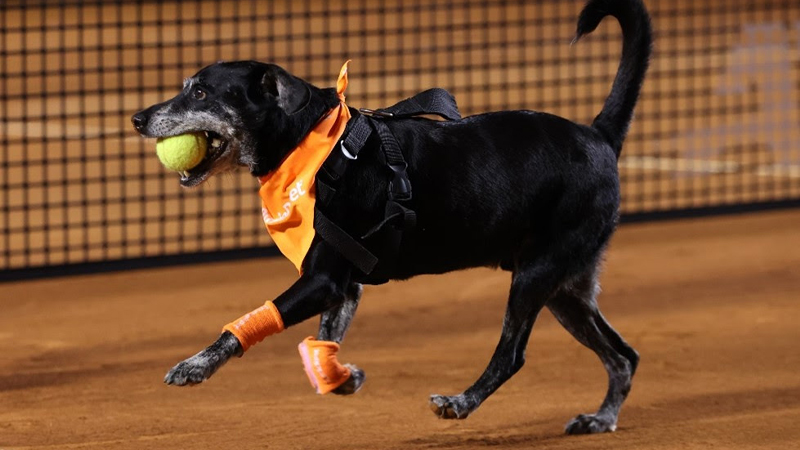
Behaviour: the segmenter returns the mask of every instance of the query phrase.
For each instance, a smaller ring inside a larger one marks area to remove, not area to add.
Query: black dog
[[[414,195],[403,204],[417,216],[414,226],[404,230],[399,247],[390,250],[367,239],[356,239],[381,261],[369,275],[359,268],[334,245],[318,235],[305,258],[301,278],[274,301],[287,328],[321,313],[319,340],[341,341],[355,312],[363,284],[481,266],[500,267],[514,274],[501,339],[485,372],[472,386],[457,396],[431,396],[431,407],[440,418],[465,418],[523,366],[527,342],[538,313],[546,305],[572,336],[598,354],[609,374],[609,389],[597,414],[579,415],[567,425],[567,433],[612,432],[638,363],[638,355],[606,322],[597,307],[599,263],[617,223],[620,198],[617,163],[648,64],[652,42],[650,19],[641,0],[590,0],[579,16],[576,39],[594,30],[607,14],[619,19],[624,38],[620,67],[604,107],[589,127],[544,113],[528,111],[493,112],[451,121],[413,119],[384,121],[408,161],[407,176]],[[245,165],[255,177],[271,173],[326,113],[340,103],[334,90],[315,87],[274,65],[249,61],[213,64],[186,81],[184,89],[177,97],[133,115],[134,127],[145,137],[162,137],[204,130],[215,143],[203,163],[181,176],[181,185],[196,186],[215,173]],[[329,219],[352,237],[363,236],[384,218],[390,182],[380,136],[373,132],[339,184],[336,195],[325,210]],[[227,331],[209,347],[174,367],[164,381],[179,385],[198,384],[209,377],[232,356],[242,354],[241,344]],[[335,392],[351,393],[360,387],[364,373],[353,366],[351,379]]]

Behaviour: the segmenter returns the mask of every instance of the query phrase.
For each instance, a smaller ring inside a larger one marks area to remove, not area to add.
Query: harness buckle
[[[342,152],[345,157],[346,158],[350,160],[356,160],[357,158],[357,153],[355,154],[352,153],[346,148],[344,140],[340,140],[340,144]]]
[[[391,199],[398,200],[408,200],[412,197],[411,184],[407,174],[407,162],[403,162],[400,164],[388,164],[388,167],[393,171],[393,179],[390,181],[389,188]]]
[[[389,118],[394,117],[394,114],[390,112],[378,110],[374,110],[366,108],[359,108],[359,112],[365,115],[375,117]]]

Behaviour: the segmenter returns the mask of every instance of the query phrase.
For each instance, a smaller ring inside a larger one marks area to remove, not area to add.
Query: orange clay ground
[[[369,376],[363,390],[350,398],[315,395],[304,374],[295,346],[317,328],[315,319],[267,339],[197,388],[166,387],[161,380],[169,367],[213,341],[222,325],[279,294],[296,278],[296,271],[286,259],[267,259],[6,284],[0,285],[0,446],[4,449],[408,449],[420,448],[653,449],[800,449],[800,210],[744,216],[622,226],[607,257],[600,303],[608,319],[643,356],[616,433],[581,437],[563,436],[561,427],[575,414],[595,410],[605,393],[606,377],[598,358],[575,342],[546,311],[539,317],[530,342],[527,365],[466,421],[438,420],[427,407],[430,393],[453,394],[470,385],[486,366],[499,335],[509,278],[505,272],[481,269],[369,288],[340,354],[340,361],[357,363]]]

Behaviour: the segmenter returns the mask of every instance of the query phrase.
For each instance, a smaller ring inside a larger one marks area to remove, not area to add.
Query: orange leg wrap
[[[335,389],[340,386],[348,380],[351,374],[349,369],[338,362],[336,355],[340,347],[338,343],[330,341],[319,341],[311,337],[309,337],[299,344],[298,349],[302,358],[307,375],[312,385],[316,390],[318,394],[325,394]]]
[[[278,333],[284,330],[284,324],[277,308],[272,301],[267,301],[264,305],[256,309],[223,327],[223,331],[229,331],[238,339],[245,352],[249,347],[258,343],[268,336]]]

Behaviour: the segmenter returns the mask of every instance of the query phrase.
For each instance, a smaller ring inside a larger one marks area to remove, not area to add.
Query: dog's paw
[[[356,366],[351,364],[344,364],[344,366],[350,369],[350,378],[344,383],[332,391],[331,392],[338,395],[350,395],[359,391],[363,384],[366,378],[364,371],[360,369]]]
[[[190,385],[195,385],[200,383],[211,377],[224,362],[216,353],[204,350],[197,354],[175,365],[167,374],[164,379],[165,384],[181,386]]]
[[[572,435],[581,434],[589,434],[607,432],[612,432],[616,430],[616,424],[614,421],[591,414],[580,414],[573,419],[566,425],[565,430],[566,434]]]
[[[474,409],[467,397],[462,394],[455,396],[451,396],[431,395],[429,405],[431,409],[439,418],[446,419],[465,419]]]

